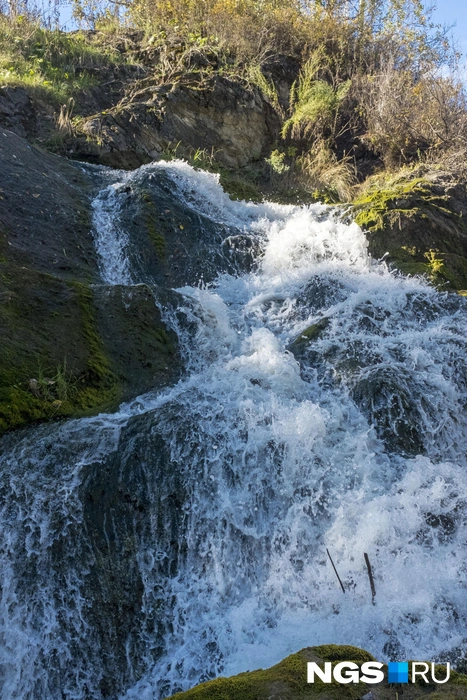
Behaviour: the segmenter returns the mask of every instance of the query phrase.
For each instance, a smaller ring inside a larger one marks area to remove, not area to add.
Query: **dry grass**
[[[327,144],[323,141],[317,141],[311,150],[297,159],[297,163],[299,170],[299,181],[302,188],[310,193],[334,202],[349,202],[354,196],[357,181],[355,167],[351,158],[347,157],[339,160]]]
[[[449,77],[445,77],[429,70],[421,76],[416,76],[408,70],[397,69],[391,60],[379,74],[361,76],[354,86],[354,95],[365,122],[365,139],[382,158],[388,167],[424,158],[429,154],[431,159],[441,158],[444,152],[452,152],[465,149],[467,144],[466,96],[462,84]]]

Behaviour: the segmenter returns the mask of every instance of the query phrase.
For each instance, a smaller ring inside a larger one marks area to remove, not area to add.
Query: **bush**
[[[431,70],[420,76],[416,76],[408,70],[396,69],[392,60],[381,73],[372,75],[362,76],[354,86],[354,95],[363,117],[366,132],[364,138],[383,159],[386,165],[390,167],[413,161],[425,155],[435,159],[445,152],[467,145],[466,97],[463,86],[451,78],[442,76]]]
[[[336,120],[339,108],[350,87],[351,81],[349,80],[335,86],[331,83],[316,76],[322,71],[323,55],[322,50],[316,50],[304,65],[297,84],[294,83],[291,90],[290,103],[291,116],[285,122],[282,129],[282,135],[284,139],[290,131],[293,137],[298,138],[302,135],[317,138],[328,135],[334,136]]]

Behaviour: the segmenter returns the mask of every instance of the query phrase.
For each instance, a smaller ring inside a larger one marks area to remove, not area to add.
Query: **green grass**
[[[118,54],[93,44],[80,32],[70,34],[55,30],[48,30],[40,27],[38,23],[19,17],[14,21],[0,15],[0,84],[5,85],[16,85],[23,86],[41,93],[49,100],[56,103],[62,103],[79,92],[97,85],[99,81],[97,76],[99,69],[121,60]]]

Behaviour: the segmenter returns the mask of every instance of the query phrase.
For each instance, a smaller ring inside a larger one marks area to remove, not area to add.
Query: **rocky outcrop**
[[[467,186],[448,172],[419,168],[412,171],[406,171],[392,178],[370,180],[365,190],[354,202],[351,210],[352,216],[367,233],[370,253],[377,258],[383,257],[406,274],[424,274],[443,290],[467,290]]]
[[[91,228],[90,198],[96,184],[79,166],[36,149],[11,132],[4,130],[0,132],[0,157],[2,164],[0,199],[0,432],[35,421],[83,414],[114,407],[122,400],[174,381],[179,371],[176,339],[162,321],[152,290],[144,286],[129,289],[99,285],[99,275]]]
[[[275,111],[257,87],[247,87],[240,82],[219,76],[200,81],[199,77],[186,73],[182,81],[160,85],[146,80],[143,88],[125,97],[115,108],[91,117],[83,122],[80,135],[66,139],[65,150],[69,155],[115,167],[133,168],[153,160],[165,149],[178,146],[180,154],[201,149],[224,165],[237,168],[267,156],[280,131],[280,121]]]
[[[171,289],[211,281],[220,272],[234,273],[250,269],[254,263],[255,242],[240,229],[215,222],[187,194],[175,193],[176,187],[165,168],[146,170],[117,186],[120,225],[130,235],[124,252],[140,285],[113,286],[102,283],[92,228],[92,200],[107,183],[101,172],[40,150],[8,130],[0,131],[0,156],[3,165],[0,206],[0,432],[42,420],[81,415],[115,408],[121,401],[174,382],[181,374],[177,339],[162,320],[158,305],[177,307],[181,298]]]
[[[172,600],[166,593],[166,582],[176,575],[183,545],[182,525],[186,518],[183,476],[168,456],[169,451],[159,427],[160,417],[156,411],[131,419],[122,432],[118,449],[103,462],[94,462],[86,468],[81,487],[86,544],[93,555],[87,582],[89,623],[94,635],[93,641],[105,662],[100,687],[103,697],[117,697],[126,686],[145,670],[150,659],[155,663],[163,651],[165,636],[173,618]],[[158,552],[164,552],[163,556],[153,557]]]
[[[314,662],[320,664],[327,662],[353,661],[359,664],[375,659],[364,650],[350,646],[324,645],[315,647],[308,647],[288,657],[278,664],[266,670],[259,670],[240,674],[230,678],[220,678],[200,685],[188,691],[171,696],[175,700],[299,700],[317,698],[321,700],[335,700],[345,698],[349,700],[392,700],[403,692],[404,686],[395,686],[384,682],[370,686],[363,683],[341,685],[333,681],[329,686],[317,679],[314,684],[307,684],[307,662]],[[447,685],[426,685],[422,683],[410,684],[410,698],[414,700],[420,698],[453,700],[457,698],[467,698],[467,677],[451,671],[451,678]]]
[[[5,86],[0,88],[0,122],[1,126],[10,130],[19,136],[33,138],[38,135],[40,128],[40,123],[39,112],[36,105],[27,90],[22,87],[16,86]],[[48,110],[46,105],[42,105],[43,111],[49,112],[49,117],[51,120],[50,107]]]
[[[70,279],[86,282],[97,282],[99,278],[91,227],[90,195],[94,185],[79,166],[30,145],[23,139],[5,129],[0,131],[0,156],[2,167],[0,182],[0,256],[11,264],[30,267],[37,271],[51,274],[62,279]]]
[[[174,196],[174,182],[163,169],[150,169],[143,179],[139,178],[129,183],[119,192],[120,208],[119,219],[124,229],[131,232],[131,239],[128,250],[137,279],[154,282],[163,287],[175,288],[187,285],[196,286],[201,279],[206,283],[211,282],[220,273],[234,273],[250,269],[253,265],[255,252],[258,242],[238,228],[214,221],[194,201],[192,206],[187,206],[182,197]]]

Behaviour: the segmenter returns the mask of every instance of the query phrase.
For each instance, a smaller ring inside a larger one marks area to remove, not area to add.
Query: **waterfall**
[[[180,306],[161,310],[179,336],[186,368],[177,385],[136,398],[112,414],[30,428],[1,438],[0,563],[2,570],[0,672],[2,700],[15,698],[157,700],[210,678],[268,666],[302,647],[325,643],[361,645],[382,661],[426,658],[456,661],[465,646],[467,611],[465,548],[467,493],[465,440],[467,424],[466,299],[437,291],[421,278],[407,278],[368,256],[365,234],[333,208],[324,205],[294,206],[233,202],[224,194],[215,176],[176,162],[149,164],[132,173],[106,171],[107,182],[94,202],[95,237],[103,281],[109,284],[156,284],[143,263],[124,214],[134,188],[169,181],[173,198],[213,227],[205,248],[220,264],[214,280],[179,285]],[[225,262],[224,242],[231,237],[253,239],[255,260],[242,271]],[[377,593],[373,604],[363,553],[370,555]],[[346,590],[343,595],[325,550],[329,549]]]

